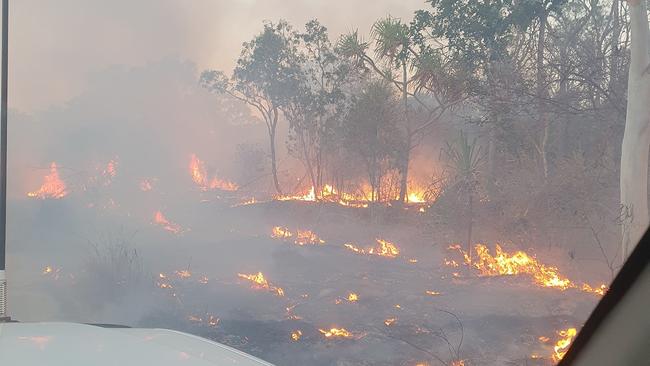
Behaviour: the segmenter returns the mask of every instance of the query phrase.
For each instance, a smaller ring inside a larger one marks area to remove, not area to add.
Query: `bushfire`
[[[448,249],[458,251],[462,256],[465,264],[474,268],[479,271],[479,276],[498,276],[526,274],[532,276],[534,283],[542,287],[556,288],[563,291],[572,288],[577,288],[585,292],[603,295],[607,288],[604,284],[594,288],[587,284],[584,284],[580,287],[566,277],[560,274],[558,268],[540,263],[536,258],[522,251],[517,251],[513,253],[509,253],[503,250],[499,244],[495,244],[495,254],[491,255],[489,250],[486,245],[480,244],[476,244],[474,248],[475,256],[465,251],[458,245],[452,245]],[[445,259],[445,264],[449,266],[456,267],[458,263]]]
[[[569,328],[565,330],[562,330],[557,333],[560,338],[554,345],[554,352],[552,358],[554,362],[559,362],[564,356],[568,350],[570,345],[577,334],[577,328]]]
[[[175,223],[168,220],[161,211],[155,211],[154,214],[153,221],[154,219],[154,224],[158,225],[162,227],[166,230],[174,234],[179,234],[183,231],[182,230],[181,226]]]
[[[264,289],[276,294],[278,296],[284,296],[284,291],[282,288],[273,286],[269,284],[262,272],[258,272],[257,274],[246,274],[238,273],[238,277],[245,279],[252,282],[252,288],[257,289]]]
[[[325,336],[327,338],[351,338],[354,336],[349,331],[344,328],[335,328],[333,327],[328,330],[320,329],[319,328],[319,332]]]
[[[309,230],[301,230],[299,229],[294,232],[285,227],[277,226],[272,229],[271,237],[277,239],[285,239],[294,238],[294,243],[301,246],[308,245],[320,245],[326,242],[319,237],[313,232]]]
[[[43,199],[60,199],[64,197],[68,194],[65,183],[59,176],[57,165],[54,161],[50,165],[50,172],[43,178],[43,182],[41,186],[38,190],[26,193],[28,197]]]
[[[375,255],[384,257],[393,258],[397,257],[400,253],[399,248],[393,243],[389,241],[382,239],[376,239],[377,246],[366,249],[361,248],[351,243],[345,243],[344,247],[349,250],[359,254]]]
[[[193,153],[190,158],[189,169],[192,180],[199,186],[201,190],[205,191],[217,189],[225,191],[235,191],[239,189],[238,185],[232,182],[220,179],[216,176],[209,180],[204,163]]]

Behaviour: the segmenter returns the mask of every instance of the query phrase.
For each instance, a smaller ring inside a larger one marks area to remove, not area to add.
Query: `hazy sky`
[[[140,66],[169,56],[195,62],[201,70],[208,67],[230,70],[239,54],[241,43],[248,40],[260,30],[263,21],[283,18],[299,27],[312,18],[317,18],[328,27],[332,37],[357,28],[363,33],[367,33],[373,21],[388,14],[409,20],[415,9],[427,7],[423,0],[163,0],[22,0],[10,2],[10,107],[26,112],[30,112],[56,106],[83,92],[89,78],[111,65]]]

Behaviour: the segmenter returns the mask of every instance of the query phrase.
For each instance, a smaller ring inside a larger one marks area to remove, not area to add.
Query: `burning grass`
[[[333,327],[329,329],[319,329],[319,331],[324,337],[328,339],[341,338],[353,338],[353,334],[346,329],[344,328],[339,328]]]
[[[559,337],[554,346],[554,351],[552,356],[552,360],[556,363],[560,361],[564,356],[567,352],[570,345],[577,334],[577,328],[567,328],[569,329],[558,331],[557,334]]]
[[[167,231],[174,234],[178,234],[182,233],[183,229],[180,225],[169,220],[165,216],[161,211],[155,211],[153,217],[153,224],[160,226]]]
[[[352,243],[348,243],[342,244],[345,248],[358,254],[367,255],[373,255],[390,258],[396,258],[400,253],[399,248],[393,243],[389,241],[382,239],[376,239],[377,246],[365,249],[359,247]]]
[[[285,227],[276,226],[272,229],[271,236],[272,238],[285,240],[293,238],[296,245],[304,246],[307,245],[320,245],[325,244],[325,241],[320,238],[320,237],[310,230],[303,230],[299,229],[294,232]]]
[[[276,295],[281,297],[284,296],[284,291],[282,288],[270,285],[261,271],[256,274],[246,274],[238,273],[238,277],[245,279],[252,282],[252,288],[257,289],[263,289],[273,293]]]
[[[203,191],[214,190],[216,189],[226,191],[236,191],[239,189],[238,185],[232,182],[215,177],[209,178],[204,163],[193,153],[190,158],[190,162],[188,168],[192,179],[197,186]]]
[[[469,253],[464,250],[457,244],[449,247],[449,250],[458,251],[462,257],[465,264],[477,270],[479,276],[504,276],[519,275],[523,274],[531,276],[535,284],[541,287],[554,288],[563,291],[572,288],[579,289],[586,292],[602,295],[606,292],[607,286],[603,284],[594,288],[587,284],[579,286],[560,273],[558,268],[543,264],[534,257],[522,251],[518,251],[511,253],[504,251],[499,244],[495,244],[495,254],[492,255],[486,245],[480,244],[475,245],[474,250],[476,254],[475,258]],[[445,264],[452,267],[458,267],[457,261],[445,259]]]
[[[27,193],[27,196],[32,198],[47,199],[60,199],[64,197],[68,194],[65,182],[59,177],[58,168],[56,162],[51,162],[49,170],[50,170],[49,174],[45,175],[43,179],[43,183],[38,190]]]

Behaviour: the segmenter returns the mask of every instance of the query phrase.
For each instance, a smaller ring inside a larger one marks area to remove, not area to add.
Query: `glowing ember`
[[[576,328],[568,328],[568,329],[560,331],[557,333],[560,338],[555,344],[554,349],[554,353],[552,356],[553,362],[559,362],[564,356],[568,350],[570,345],[577,333]]]
[[[462,255],[466,264],[471,266],[478,270],[480,276],[497,276],[526,274],[531,276],[536,284],[542,287],[556,288],[563,291],[570,288],[578,288],[578,286],[570,280],[560,274],[558,268],[542,264],[534,257],[522,251],[517,251],[513,253],[505,252],[498,243],[495,247],[495,256],[491,255],[487,246],[480,244],[475,245],[476,258],[472,261],[469,254],[461,249],[460,245],[451,245],[449,249],[459,251]],[[608,288],[604,285],[594,288],[584,283],[581,288],[582,291],[603,295]],[[456,262],[445,259],[445,264],[455,267],[458,266]]]
[[[141,181],[139,185],[141,191],[145,192],[150,191],[153,189],[153,185],[152,181],[148,179],[145,179]]]
[[[326,242],[319,238],[316,234],[311,231],[307,230],[298,230],[296,234],[295,244],[303,246],[304,245],[318,245],[323,244]]]
[[[272,238],[276,238],[283,239],[291,237],[293,235],[289,229],[285,227],[275,226],[277,227],[273,227],[271,236]]]
[[[445,265],[452,267],[457,267],[460,265],[454,260],[450,260],[445,258],[444,261]]]
[[[240,203],[230,206],[233,207],[237,207],[250,205],[254,204],[258,202],[256,198],[254,197],[251,198],[242,200]]]
[[[428,290],[424,292],[428,295],[435,296],[441,295],[441,293],[436,291],[435,291]]]
[[[179,277],[183,279],[190,278],[191,276],[191,272],[187,270],[178,270],[174,273]]]
[[[212,316],[214,315],[209,315],[208,320],[208,325],[214,327],[216,327],[218,324],[220,320],[219,318]]]
[[[108,179],[108,184],[116,176],[117,170],[117,162],[114,160],[110,160],[107,164],[105,168],[102,173],[102,175]]]
[[[384,321],[384,324],[387,326],[391,326],[396,322],[397,318],[392,317],[394,318],[389,318]]]
[[[319,333],[320,332],[327,338],[351,338],[352,334],[344,328],[331,328],[328,330],[319,329]]]
[[[204,191],[218,189],[225,191],[236,191],[239,187],[234,183],[222,180],[216,177],[209,179],[203,162],[194,154],[192,154],[190,159],[189,170],[193,181]]]
[[[359,248],[353,244],[349,243],[347,243],[343,245],[345,246],[343,247],[347,248],[347,249],[360,254],[365,254],[365,250]]]
[[[272,229],[271,237],[277,239],[286,239],[291,238],[295,236],[294,243],[301,246],[308,245],[320,245],[326,242],[320,238],[313,232],[309,230],[297,230],[295,233],[290,231],[288,228],[284,227],[277,226]]]
[[[413,259],[408,259],[408,262],[414,264],[418,262],[418,261],[419,260],[415,259],[411,258]]]
[[[199,317],[193,315],[189,315],[188,318],[189,321],[194,322],[200,322],[198,323],[202,322],[202,319]]]
[[[458,361],[453,361],[451,365],[452,366],[465,366],[465,364],[464,360],[456,360]]]
[[[252,287],[256,289],[265,289],[276,294],[278,296],[284,296],[284,291],[282,288],[271,286],[262,273],[261,271],[256,274],[244,274],[238,273],[238,277],[245,279],[252,282]]]
[[[35,191],[27,193],[28,197],[44,199],[50,198],[55,199],[61,199],[67,195],[66,186],[65,182],[60,179],[56,163],[52,162],[50,166],[50,173],[43,178],[43,183],[39,189]]]
[[[358,299],[358,294],[354,293],[349,293],[347,300],[350,302],[357,302],[359,298]]]
[[[161,211],[156,211],[154,214],[154,224],[161,226],[166,230],[174,234],[178,234],[182,232],[182,228],[177,224],[170,221],[165,217]]]
[[[291,339],[294,341],[299,341],[302,336],[302,334],[301,330],[294,330],[291,334]]]
[[[42,271],[42,275],[50,277],[54,279],[54,280],[58,280],[60,278],[61,274],[61,269],[59,268],[55,268],[49,265],[44,267]]]

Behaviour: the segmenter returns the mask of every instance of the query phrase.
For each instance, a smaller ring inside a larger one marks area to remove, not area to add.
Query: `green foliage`
[[[470,141],[466,134],[461,130],[458,138],[451,142],[447,142],[442,151],[444,159],[447,163],[448,170],[452,174],[450,178],[451,184],[464,191],[473,192],[478,181],[479,171],[483,161],[483,157],[481,152],[481,148],[476,139]]]
[[[426,0],[433,9],[417,11],[412,25],[420,34],[419,40],[423,40],[428,35],[448,41],[447,46],[455,59],[460,60],[472,71],[483,69],[490,63],[507,57],[508,51],[508,46],[511,42],[515,32],[525,30],[542,14],[558,9],[566,0],[492,0],[488,1],[476,0]]]

